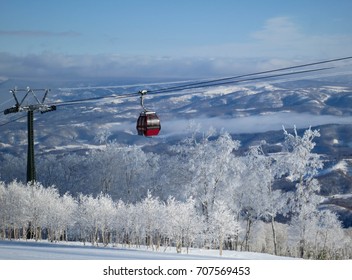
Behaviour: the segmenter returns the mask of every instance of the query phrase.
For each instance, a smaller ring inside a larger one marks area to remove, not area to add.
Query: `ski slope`
[[[177,254],[175,248],[168,248],[165,252],[164,247],[158,251],[154,251],[146,248],[134,249],[129,249],[121,247],[95,247],[88,245],[84,246],[79,243],[61,243],[53,244],[46,241],[39,242],[29,241],[6,241],[2,240],[0,243],[0,260],[208,260],[212,259],[217,260],[225,259],[240,260],[267,260],[288,259],[290,258],[275,256],[267,254],[247,252],[227,251],[223,251],[223,256],[219,256],[218,250],[190,249],[189,255],[185,252],[181,254]]]
[[[224,251],[224,256],[220,257],[217,250],[208,250],[192,249],[189,254],[184,253],[180,254],[174,253],[176,248],[168,248],[165,253],[163,248],[157,252],[141,248],[137,249],[129,249],[118,247],[112,248],[84,246],[80,243],[68,243],[64,242],[53,244],[46,241],[37,242],[33,241],[1,241],[0,242],[0,260],[1,276],[5,279],[22,279],[27,278],[39,280],[83,279],[87,280],[106,279],[176,279],[233,279],[241,275],[238,271],[247,272],[245,278],[255,280],[263,279],[280,280],[289,275],[289,279],[314,279],[327,280],[345,278],[349,276],[351,261],[307,261],[275,256],[267,254],[230,251]]]

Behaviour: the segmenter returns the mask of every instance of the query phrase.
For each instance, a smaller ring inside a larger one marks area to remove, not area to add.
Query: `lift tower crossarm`
[[[44,113],[56,110],[56,106],[44,104],[45,100],[47,96],[50,91],[50,89],[37,89],[33,90],[28,87],[26,90],[24,89],[18,89],[16,88],[9,91],[12,93],[16,103],[13,107],[6,109],[4,112],[5,115],[12,113],[33,111],[34,112],[38,111],[42,113]],[[30,94],[34,97],[34,100],[38,103],[34,104],[28,105],[23,105],[24,101],[27,99]],[[45,91],[42,99],[41,102],[37,96],[36,97],[35,91]],[[16,93],[21,91],[26,91],[26,93],[22,99],[20,102],[17,96]]]

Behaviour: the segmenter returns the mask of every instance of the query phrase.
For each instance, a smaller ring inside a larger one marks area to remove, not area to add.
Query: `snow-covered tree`
[[[115,219],[113,222],[113,227],[115,232],[115,236],[113,242],[117,243],[126,244],[130,245],[131,243],[131,234],[132,224],[133,218],[130,211],[129,210],[129,205],[124,202],[120,199],[116,204],[115,202],[116,214]]]
[[[74,226],[74,220],[75,222],[74,214],[76,213],[76,209],[77,205],[75,200],[67,193],[62,196],[60,196],[57,190],[58,189],[50,188],[46,190],[50,195],[46,209],[46,222],[45,226],[48,232],[48,238],[50,241],[67,240],[67,232],[69,228]]]
[[[89,242],[89,235],[90,237],[89,231],[88,220],[86,208],[86,201],[87,197],[83,194],[79,194],[76,200],[77,206],[73,214],[74,218],[74,229],[71,231],[75,232],[75,235],[78,240],[83,242],[85,244],[88,240]]]
[[[328,210],[323,210],[319,212],[317,223],[318,229],[315,236],[315,259],[337,259],[342,257],[342,251],[348,243],[342,228],[341,223],[338,219],[335,213]]]
[[[4,182],[9,183],[15,180],[21,181],[24,182],[26,178],[26,159],[24,155],[22,156],[16,156],[9,154],[2,154],[0,158],[1,163],[0,168],[0,177]]]
[[[43,186],[62,185],[62,189],[63,193],[68,190],[64,190],[70,187],[66,184],[70,184],[65,179],[66,175],[66,171],[69,165],[65,163],[73,156],[63,159],[59,159],[56,155],[48,154],[50,155],[41,156],[36,165],[37,173],[37,179]],[[63,188],[65,184],[65,189]]]
[[[99,238],[99,210],[98,212],[99,207],[98,200],[91,196],[87,196],[81,195],[79,198],[79,206],[77,218],[79,217],[80,230],[83,240],[89,240],[93,245],[98,244]]]
[[[247,220],[244,244],[245,249],[248,250],[248,245],[252,224],[257,220],[263,219],[264,220],[270,222],[272,229],[274,253],[278,255],[277,247],[277,243],[275,223],[275,219],[278,214],[286,214],[287,209],[285,209],[289,198],[289,196],[278,189],[274,189],[274,181],[283,175],[282,168],[283,163],[281,156],[275,155],[265,155],[262,145],[266,143],[261,143],[261,145],[251,147],[246,157],[244,158],[245,168],[241,175],[242,175],[242,185],[238,188],[236,200],[241,210],[242,216]]]
[[[144,220],[139,220],[143,223],[143,228],[146,239],[147,246],[153,248],[155,243],[157,250],[160,245],[161,235],[163,231],[163,221],[165,221],[165,205],[157,198],[152,196],[149,191],[144,200],[138,203],[139,212]]]
[[[315,145],[314,139],[320,136],[319,131],[309,128],[303,134],[303,136],[299,136],[295,128],[293,135],[284,130],[285,136],[285,146],[288,152],[286,160],[288,168],[288,179],[296,183],[296,189],[291,203],[292,209],[292,218],[291,223],[293,240],[298,241],[299,253],[299,257],[311,257],[319,244],[319,236],[323,236],[327,239],[330,233],[326,229],[328,225],[332,227],[334,232],[341,232],[341,224],[338,223],[336,215],[327,210],[322,213],[319,209],[319,205],[323,199],[320,195],[320,185],[316,177],[319,171],[323,167],[323,163],[319,155],[313,152]],[[326,248],[326,242],[322,242],[323,252]]]
[[[0,226],[1,234],[0,232],[1,239],[4,239],[6,235],[6,212],[7,210],[5,202],[6,203],[7,190],[4,182],[0,181]]]
[[[78,205],[77,200],[72,197],[69,193],[67,193],[60,197],[61,203],[61,208],[63,213],[61,213],[61,217],[60,221],[61,231],[63,231],[65,235],[65,240],[69,239],[68,238],[68,233],[70,229],[74,227],[75,223],[75,218],[74,216],[77,210]]]
[[[239,142],[232,139],[228,133],[223,133],[215,140],[209,140],[213,133],[209,133],[198,142],[196,139],[188,139],[188,141],[176,150],[182,159],[181,165],[182,163],[185,167],[186,173],[180,175],[188,177],[188,182],[186,186],[187,196],[193,196],[197,203],[198,203],[206,221],[209,221],[209,216],[213,209],[214,204],[218,199],[222,199],[226,194],[226,190],[232,184],[228,181],[233,178],[233,173],[236,171],[232,169],[235,158],[233,151],[239,148]]]
[[[185,202],[181,202],[176,200],[172,196],[167,200],[166,209],[165,232],[166,236],[174,242],[176,246],[177,253],[181,253],[182,247],[184,244],[187,248],[187,252],[192,243],[198,236],[203,230],[204,225],[202,217],[198,215],[196,210],[195,203],[194,199],[190,198]]]
[[[110,239],[113,231],[115,223],[114,222],[116,218],[117,214],[117,210],[115,206],[115,204],[109,195],[105,194],[101,194],[96,198],[97,204],[96,214],[97,216],[97,225],[100,231],[100,233],[102,240],[101,240],[104,245],[105,246],[110,243]]]
[[[97,134],[94,139],[97,143],[102,145],[103,144],[108,145],[109,141],[108,143],[108,138],[112,135],[111,131],[108,129],[102,129],[104,130],[100,130]]]
[[[88,155],[87,164],[88,173],[87,174],[89,188],[109,195],[115,200],[122,199],[126,202],[134,202],[139,201],[147,194],[147,190],[153,187],[151,183],[156,175],[156,170],[158,166],[155,161],[156,155],[150,153],[146,154],[139,146],[123,146],[113,142],[106,145],[103,149],[93,151]]]
[[[144,216],[140,206],[140,204],[136,204],[128,203],[130,204],[126,204],[125,211],[125,212],[128,216],[127,217],[123,217],[123,221],[128,222],[121,226],[125,228],[125,233],[124,237],[125,243],[129,245],[133,244],[137,246],[139,246],[144,243],[145,237],[145,225]]]
[[[158,168],[149,160],[155,156],[151,153],[148,156],[139,146],[131,146],[121,150],[120,157],[120,164],[119,168],[120,180],[120,185],[119,189],[122,193],[120,198],[127,202],[134,202],[139,201],[146,196],[148,191],[151,191],[152,185],[150,184],[152,176],[154,173],[153,167]]]
[[[233,236],[238,236],[240,229],[239,222],[235,221],[235,217],[233,213],[223,201],[217,201],[214,206],[214,211],[211,213],[209,222],[210,226],[210,232],[209,232],[212,236],[217,241],[219,248],[219,254],[222,255],[224,242],[227,238],[235,237]]]
[[[177,200],[186,201],[189,195],[187,191],[186,187],[192,178],[192,174],[188,168],[186,156],[188,152],[184,151],[180,152],[181,146],[172,146],[170,149],[170,154],[167,153],[160,155],[158,163],[159,168],[158,171],[159,175],[154,185],[153,192],[154,195],[158,195],[162,201],[166,201],[170,196],[175,198]]]
[[[60,240],[60,238],[63,233],[61,230],[62,227],[60,218],[63,213],[61,206],[60,196],[57,190],[53,188],[48,188],[50,189],[45,189],[46,205],[42,205],[43,209],[45,212],[45,220],[42,227],[47,229],[48,233],[48,239],[53,242],[54,241]]]
[[[41,236],[42,230],[46,226],[47,218],[46,214],[48,210],[51,198],[49,193],[51,192],[47,190],[40,183],[36,182],[33,184],[28,184],[26,187],[29,194],[29,205],[28,209],[30,229],[30,237],[38,240],[42,238]]]
[[[58,181],[51,179],[46,179],[46,182],[50,182],[49,181],[59,189],[61,194],[68,192],[72,194],[77,195],[80,193],[86,194],[86,195],[99,193],[100,191],[93,188],[91,180],[90,175],[92,171],[89,167],[89,161],[86,156],[80,155],[73,153],[69,153],[55,159],[55,157],[51,158],[51,165],[58,166],[58,169],[56,169],[60,176],[59,175]],[[39,168],[39,162],[37,167]]]
[[[29,198],[28,193],[23,184],[17,181],[13,181],[6,187],[2,183],[1,192],[1,213],[3,225],[3,237],[5,237],[5,228],[8,232],[8,236],[10,239],[13,237],[17,239],[20,235],[20,229],[24,227],[27,228],[28,224],[29,216],[28,210],[29,206]]]

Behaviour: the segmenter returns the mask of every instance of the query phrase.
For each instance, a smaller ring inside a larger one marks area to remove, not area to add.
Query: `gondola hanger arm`
[[[146,90],[141,90],[140,92],[139,90],[140,98],[140,103],[144,111],[146,112],[149,111],[145,108],[144,103],[144,95],[145,95],[149,92]]]

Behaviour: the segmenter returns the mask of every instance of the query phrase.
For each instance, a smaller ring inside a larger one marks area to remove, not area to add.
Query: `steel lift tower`
[[[27,112],[28,137],[27,168],[27,182],[32,183],[36,182],[36,175],[34,155],[34,112],[39,112],[44,113],[56,110],[56,106],[44,104],[45,100],[47,96],[51,89],[30,89],[28,86],[27,89],[18,89],[16,88],[9,91],[12,93],[16,103],[13,107],[9,108],[4,111],[4,114],[16,113],[21,112]],[[38,98],[35,92],[45,92],[41,100]],[[18,93],[20,92],[24,93],[24,97],[22,99],[18,98]],[[28,105],[29,101],[35,104],[29,104]]]

